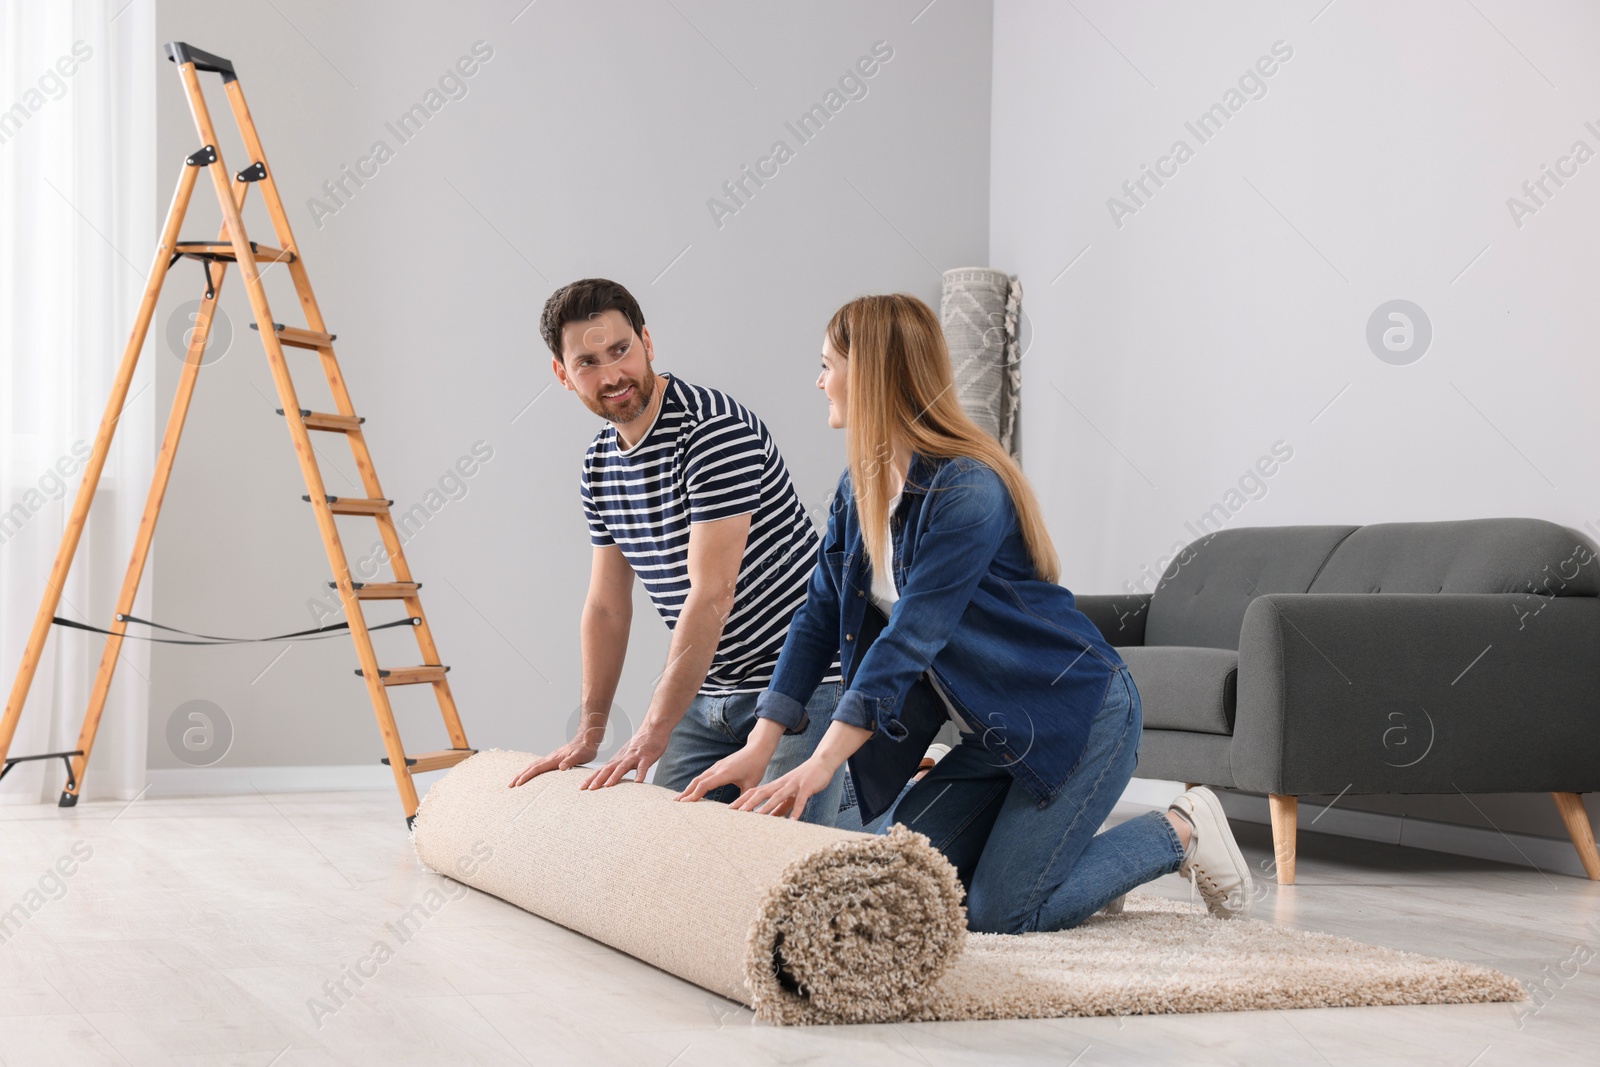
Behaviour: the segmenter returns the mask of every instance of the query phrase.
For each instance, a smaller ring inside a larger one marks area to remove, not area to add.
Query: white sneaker
[[[1235,918],[1247,909],[1253,890],[1252,876],[1232,834],[1220,802],[1214,793],[1206,786],[1197,786],[1184,792],[1168,806],[1192,827],[1191,840],[1179,872],[1204,899],[1210,915],[1220,918]]]

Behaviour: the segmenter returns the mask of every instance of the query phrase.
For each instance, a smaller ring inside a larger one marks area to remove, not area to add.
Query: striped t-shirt
[[[599,432],[587,450],[582,467],[581,494],[593,546],[618,545],[670,629],[674,627],[689,588],[687,558],[690,524],[751,513],[751,523],[735,590],[734,602],[700,692],[709,695],[760,692],[770,681],[793,614],[805,600],[807,583],[817,560],[819,537],[805,511],[767,427],[757,416],[722,392],[686,383],[672,375],[659,375],[662,400],[653,425],[632,449],[622,450],[612,423]],[[841,681],[837,657],[822,680]]]

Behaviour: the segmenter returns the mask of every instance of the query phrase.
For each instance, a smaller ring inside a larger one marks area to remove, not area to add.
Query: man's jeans
[[[724,696],[697,694],[670,735],[668,745],[654,769],[653,783],[681,792],[691,780],[717,761],[740,750],[757,720],[755,712],[757,693],[741,693]],[[826,731],[842,694],[842,684],[836,682],[819,684],[805,706],[809,722],[804,733],[781,736],[762,781],[767,783],[794,769],[810,757]],[[810,798],[801,814],[802,821],[833,826],[840,805],[845,771],[841,766],[825,789]],[[712,790],[706,798],[727,803],[739,796],[736,787],[728,785]]]
[[[968,928],[975,932],[1013,933],[1067,929],[1078,925],[1115,897],[1181,866],[1180,841],[1163,812],[1149,812],[1097,834],[1131,777],[1141,734],[1141,703],[1129,669],[1124,664],[1112,675],[1106,696],[1092,724],[1087,748],[1075,771],[1043,808],[1019,786],[975,734],[969,734],[900,799],[892,820],[923,834],[953,863],[967,891]]]

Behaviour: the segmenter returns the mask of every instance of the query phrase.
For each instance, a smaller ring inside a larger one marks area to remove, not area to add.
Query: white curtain
[[[155,75],[165,64],[155,41],[155,0],[0,0],[0,698],[9,695],[150,268],[161,221],[154,173]],[[57,615],[104,627],[110,624],[153,468],[156,440],[153,335],[131,386]],[[9,756],[74,749],[105,638],[57,626],[50,633]],[[146,642],[126,641],[86,774],[83,798],[133,798],[144,788],[149,710],[149,656]],[[61,760],[19,763],[0,784],[0,802],[55,802],[65,781]],[[154,568],[147,565],[135,613],[147,615]]]

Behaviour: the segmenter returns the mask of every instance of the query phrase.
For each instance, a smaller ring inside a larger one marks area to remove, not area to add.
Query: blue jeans
[[[1133,774],[1142,723],[1140,699],[1126,664],[1112,674],[1107,693],[1092,723],[1086,753],[1057,793],[1043,806],[1016,784],[1001,762],[984,747],[978,735],[968,735],[898,802],[894,820],[924,834],[953,863],[967,891],[968,928],[976,932],[1019,933],[1068,929],[1083,922],[1113,898],[1179,867],[1183,856],[1178,837],[1163,812],[1147,812],[1102,833],[1097,833]]]
[[[740,693],[723,696],[696,695],[669,737],[668,746],[654,768],[653,783],[678,791],[687,787],[691,780],[719,760],[742,749],[757,719],[755,710],[758,693]],[[817,685],[805,707],[809,722],[805,732],[781,737],[762,781],[767,783],[794,769],[811,756],[826,731],[842,694],[842,684],[835,682]],[[801,821],[833,826],[839,809],[845,772],[841,767],[826,788],[809,799],[801,815]],[[706,798],[727,803],[738,797],[738,790],[730,784],[710,791]]]
[[[837,828],[874,834],[884,833],[893,823],[898,805],[916,783],[916,779],[907,782],[892,805],[869,824],[862,824],[859,807],[850,776],[846,772],[842,793],[841,808],[835,821]]]

